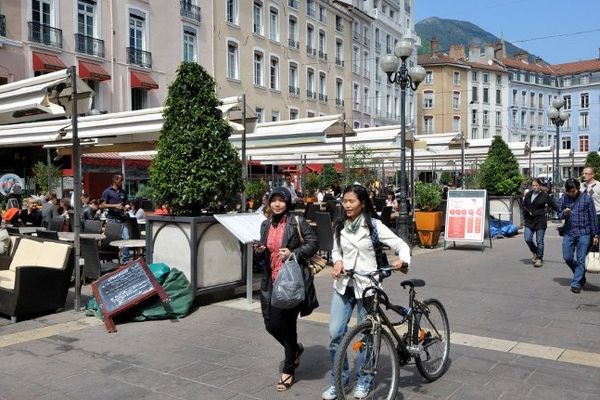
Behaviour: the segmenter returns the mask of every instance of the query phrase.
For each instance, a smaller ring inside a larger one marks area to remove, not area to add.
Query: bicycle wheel
[[[422,376],[430,381],[433,381],[441,377],[445,372],[448,366],[450,345],[450,332],[448,319],[443,305],[436,299],[428,299],[422,302],[426,307],[426,311],[422,313],[416,313],[414,327],[413,342],[423,346],[423,350],[415,358],[415,363]]]
[[[336,357],[334,368],[335,383],[338,400],[351,399],[353,393],[346,393],[346,390],[351,390],[358,384],[359,380],[370,382],[371,390],[367,399],[381,399],[390,400],[395,399],[398,387],[399,367],[398,358],[393,340],[389,333],[384,329],[377,335],[372,335],[372,323],[367,320],[350,329],[343,338]]]

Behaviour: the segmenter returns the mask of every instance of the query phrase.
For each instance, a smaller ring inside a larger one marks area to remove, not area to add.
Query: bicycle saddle
[[[421,287],[425,286],[425,281],[421,279],[410,279],[401,282],[401,285],[404,289],[407,285],[408,286],[412,288],[417,287]]]

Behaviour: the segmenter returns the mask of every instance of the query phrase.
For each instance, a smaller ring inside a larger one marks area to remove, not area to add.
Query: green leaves
[[[220,103],[216,95],[214,79],[198,64],[185,62],[179,67],[175,81],[170,85],[168,96],[163,113],[164,123],[158,145],[158,153],[150,168],[150,183],[152,196],[157,203],[168,205],[173,215],[196,215],[215,202],[226,202],[242,191],[241,167],[236,149],[227,141],[232,129],[224,119],[221,112],[217,107]]]
[[[590,166],[594,168],[595,168],[595,179],[598,180],[600,179],[600,155],[595,151],[593,151],[589,153],[588,154],[585,161],[585,167]]]
[[[415,208],[424,211],[437,211],[442,202],[443,196],[441,187],[438,185],[433,183],[417,182],[415,188]]]
[[[482,165],[480,171],[480,179],[481,187],[487,190],[488,195],[507,196],[518,194],[520,189],[520,185],[523,178],[520,173],[518,163],[514,155],[508,146],[499,135],[494,138],[486,159]]]

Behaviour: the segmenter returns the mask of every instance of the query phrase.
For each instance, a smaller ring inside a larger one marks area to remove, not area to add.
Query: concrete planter
[[[242,247],[238,239],[234,236],[211,216],[189,217],[157,216],[149,216],[146,220],[146,257],[149,262],[163,262],[182,271],[190,281],[196,294],[234,288],[245,284],[245,275],[242,265]]]
[[[441,230],[443,218],[443,211],[416,211],[415,216],[416,229],[418,234],[419,240],[422,246],[430,248],[437,246]]]
[[[493,217],[505,221],[509,221],[514,225],[521,228],[522,224],[519,196],[489,196],[489,214]]]

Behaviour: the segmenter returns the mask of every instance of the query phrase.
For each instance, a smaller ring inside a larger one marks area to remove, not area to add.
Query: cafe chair
[[[64,221],[64,217],[62,216],[52,217],[48,230],[53,231],[62,231],[63,229]]]
[[[43,230],[37,230],[36,234],[38,238],[54,240],[59,240],[58,232],[57,231]]]
[[[380,219],[382,223],[388,227],[390,227],[391,223],[391,218],[393,210],[393,206],[384,206],[381,212]]]
[[[83,233],[101,234],[102,228],[103,222],[99,220],[84,220],[83,223]]]
[[[129,217],[125,222],[126,227],[128,228],[129,236],[130,239],[140,239],[141,237],[139,226],[137,218],[133,217]]]
[[[331,253],[333,246],[333,240],[334,235],[332,223],[329,213],[325,212],[315,212],[316,229],[316,233],[319,241],[319,251],[326,252],[327,260],[331,261]]]
[[[118,223],[107,223],[104,230],[105,238],[100,242],[100,247],[99,256],[101,261],[108,261],[119,260],[119,248],[109,245],[111,241],[121,240],[121,231],[124,224]]]
[[[74,265],[73,246],[65,242],[58,242],[27,237],[20,240],[12,258],[0,258],[0,314],[11,317],[11,322],[17,322],[17,318],[51,312],[64,308]]]
[[[320,209],[319,204],[309,203],[306,206],[304,216],[305,219],[311,221],[315,221],[315,215]]]

